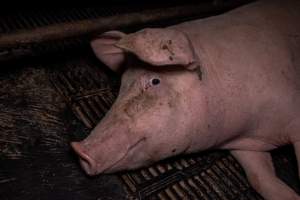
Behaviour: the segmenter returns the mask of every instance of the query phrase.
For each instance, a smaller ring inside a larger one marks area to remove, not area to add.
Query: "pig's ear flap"
[[[111,31],[104,33],[91,41],[91,46],[94,52],[98,59],[99,59],[106,65],[111,69],[118,72],[121,71],[121,67],[125,59],[124,51],[120,48],[116,47],[115,45],[120,39],[126,35],[126,34],[123,33],[118,31]]]
[[[197,61],[193,47],[189,39],[183,32],[173,29],[168,28],[166,29],[148,28],[135,33],[129,34],[125,36],[115,44],[117,46],[129,52],[134,54],[141,60],[155,66],[177,65],[181,65],[190,70],[194,70],[199,65]]]

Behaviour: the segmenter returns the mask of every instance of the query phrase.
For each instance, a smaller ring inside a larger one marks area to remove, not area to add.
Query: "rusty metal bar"
[[[205,13],[218,12],[234,7],[241,4],[241,1],[236,1],[240,3],[219,6],[201,3],[190,5],[180,6],[161,9],[154,9],[141,12],[131,13],[93,19],[76,21],[77,22],[63,23],[46,26],[29,30],[16,31],[15,33],[5,34],[0,35],[0,49],[3,49],[35,44],[43,42],[55,41],[81,36],[88,36],[100,33],[114,29],[121,29],[125,27],[137,26],[144,24],[150,24],[159,21],[171,20],[173,19],[184,18],[202,15]]]

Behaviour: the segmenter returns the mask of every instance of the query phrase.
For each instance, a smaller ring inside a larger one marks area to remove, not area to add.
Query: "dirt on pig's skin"
[[[124,103],[123,107],[124,112],[131,118],[134,119],[134,117],[137,117],[143,113],[141,112],[145,112],[150,108],[155,105],[158,101],[158,100],[155,96],[147,94],[147,92],[145,95],[142,89],[137,95],[131,98]]]

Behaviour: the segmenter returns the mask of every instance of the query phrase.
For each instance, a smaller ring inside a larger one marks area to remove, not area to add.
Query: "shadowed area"
[[[120,199],[124,198],[124,192],[116,176],[100,176],[91,178],[85,175],[79,166],[77,157],[69,145],[71,139],[74,140],[74,134],[78,138],[85,137],[88,131],[74,116],[61,96],[60,97],[50,82],[50,70],[42,68],[35,64],[25,66],[18,66],[18,71],[10,71],[2,72],[0,76],[0,127],[1,131],[0,140],[0,199],[95,199],[99,198],[104,199]],[[63,68],[64,62],[57,64]]]

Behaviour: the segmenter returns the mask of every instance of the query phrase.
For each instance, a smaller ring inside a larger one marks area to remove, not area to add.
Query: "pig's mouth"
[[[126,158],[130,151],[134,150],[135,148],[136,147],[141,143],[146,141],[146,137],[144,137],[142,138],[135,143],[131,145],[123,156],[108,167],[101,172],[103,173],[107,173],[111,171],[112,171],[112,169],[120,163]]]
[[[143,137],[133,144],[128,147],[128,148],[122,156],[118,159],[112,163],[105,167],[105,163],[99,163],[90,156],[89,155],[84,149],[80,143],[76,142],[72,142],[71,145],[74,150],[80,157],[80,164],[81,166],[87,174],[91,176],[96,175],[100,173],[109,173],[114,171],[114,168],[118,166],[118,164],[128,157],[129,152],[134,150],[139,144],[145,142],[147,138]]]

